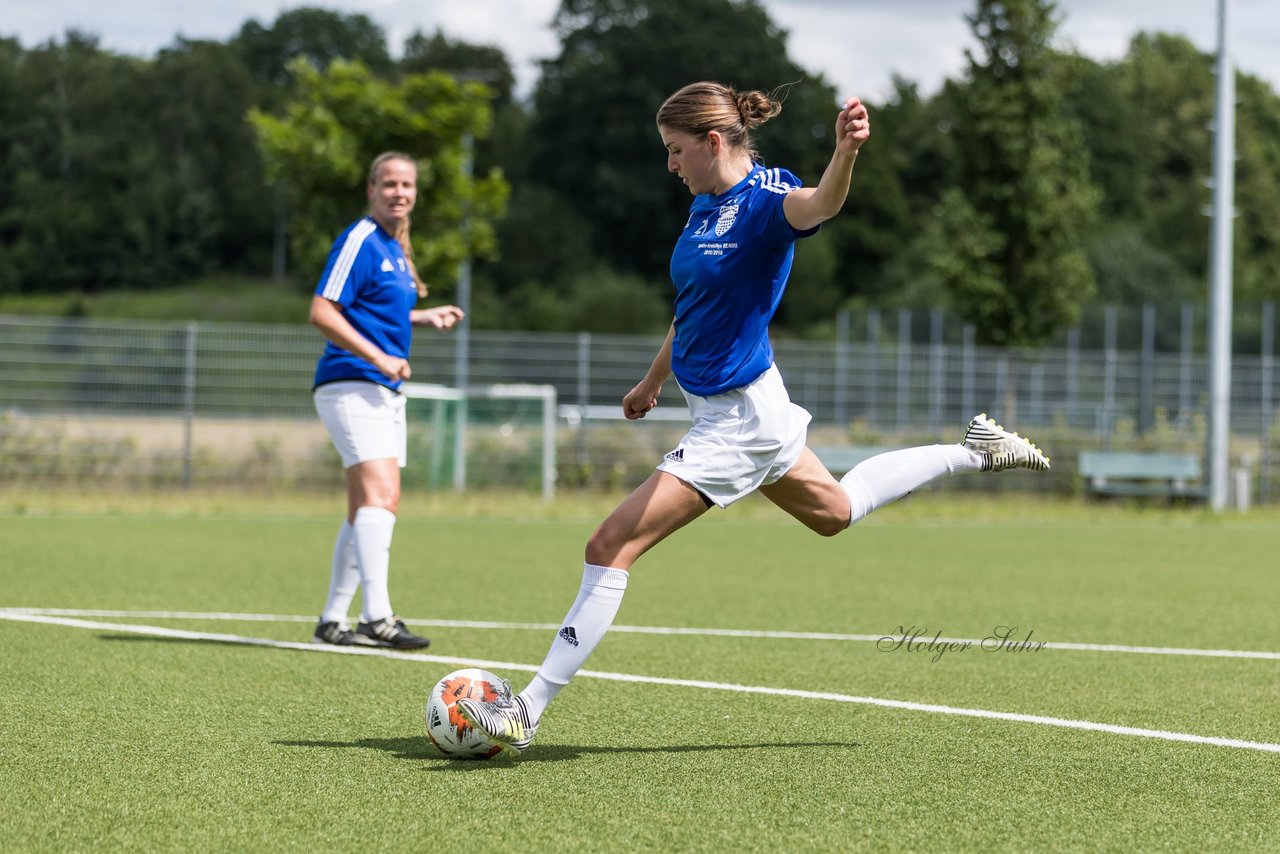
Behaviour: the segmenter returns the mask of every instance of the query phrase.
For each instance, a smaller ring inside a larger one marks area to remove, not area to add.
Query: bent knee
[[[595,531],[589,539],[584,550],[584,558],[586,563],[598,566],[612,566],[619,551],[620,545],[615,538],[611,537],[603,526]]]
[[[847,529],[850,523],[850,519],[832,515],[825,515],[810,520],[806,523],[811,530],[823,537],[834,537]]]
[[[397,513],[400,496],[400,491],[396,488],[388,488],[384,489],[377,489],[367,492],[364,497],[364,506],[375,506],[383,508],[393,513]]]

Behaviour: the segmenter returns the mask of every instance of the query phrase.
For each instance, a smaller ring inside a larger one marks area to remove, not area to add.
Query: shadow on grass
[[[735,750],[752,750],[786,748],[838,748],[859,747],[857,742],[785,742],[693,745],[658,745],[638,747],[614,747],[547,744],[534,746],[528,753],[519,756],[518,762],[553,762],[571,760],[591,754],[640,753],[681,753]],[[324,748],[357,748],[381,750],[393,754],[399,759],[420,760],[429,763],[427,770],[440,771],[472,771],[509,766],[511,761],[500,756],[491,761],[457,760],[443,756],[422,736],[406,738],[362,739],[350,742],[333,741],[285,740],[272,742],[278,745],[293,747]]]

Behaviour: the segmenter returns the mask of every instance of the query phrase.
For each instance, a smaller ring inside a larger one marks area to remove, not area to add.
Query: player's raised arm
[[[787,195],[783,204],[784,213],[789,224],[798,230],[806,230],[814,227],[836,215],[843,206],[850,186],[852,170],[861,146],[870,136],[869,116],[866,108],[858,98],[848,98],[843,103],[836,121],[836,146],[831,160],[817,186],[799,189]]]

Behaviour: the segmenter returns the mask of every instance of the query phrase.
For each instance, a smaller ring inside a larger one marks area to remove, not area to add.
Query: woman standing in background
[[[412,375],[408,360],[413,325],[427,325],[447,331],[464,317],[458,307],[414,308],[427,291],[413,264],[408,228],[417,193],[417,167],[410,155],[387,151],[373,160],[367,178],[368,214],[347,228],[335,241],[311,303],[310,320],[328,341],[314,373],[315,407],[344,463],[349,511],[335,542],[329,594],[312,639],[316,643],[422,649],[430,641],[411,632],[393,611],[388,594],[389,553],[400,495],[400,469],[406,465],[405,399],[398,389]],[[347,624],[347,613],[358,585],[362,588],[362,617],[354,630]]]

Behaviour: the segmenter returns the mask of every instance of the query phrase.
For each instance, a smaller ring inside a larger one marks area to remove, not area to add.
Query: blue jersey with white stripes
[[[346,318],[357,331],[389,355],[408,359],[410,353],[411,333],[410,313],[418,301],[417,287],[402,249],[397,240],[372,218],[367,216],[350,225],[335,241],[314,294],[340,304]],[[390,381],[372,363],[328,341],[316,367],[314,385],[351,380],[371,381],[398,391],[402,381]]]
[[[705,397],[748,385],[774,364],[767,330],[784,292],[793,261],[795,240],[816,233],[818,227],[800,232],[787,223],[783,210],[784,196],[801,186],[799,180],[787,169],[767,169],[756,163],[744,179],[721,195],[699,194],[692,203],[690,217],[672,254],[670,270],[676,290],[672,369],[683,390]]]

